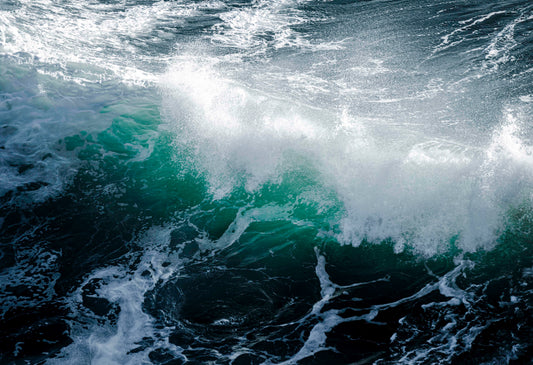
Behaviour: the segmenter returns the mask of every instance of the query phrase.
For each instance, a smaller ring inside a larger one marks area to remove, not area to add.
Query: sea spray
[[[79,0],[68,3],[17,0],[0,4],[0,326],[0,362],[93,363],[215,363],[220,364],[335,363],[417,364],[422,363],[526,363],[531,357],[532,257],[531,253],[532,159],[531,5],[526,1],[439,3],[424,1],[381,2],[311,1],[144,1],[110,2]]]

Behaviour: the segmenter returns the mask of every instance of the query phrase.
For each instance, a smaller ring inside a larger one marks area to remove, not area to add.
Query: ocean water
[[[490,1],[430,0],[366,1],[248,0],[1,0],[0,5],[0,364],[529,364],[533,356],[533,2],[526,0]]]

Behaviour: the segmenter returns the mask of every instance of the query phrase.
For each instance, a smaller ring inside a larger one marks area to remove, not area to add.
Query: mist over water
[[[0,362],[120,364],[295,364],[354,363],[399,364],[526,363],[532,358],[532,330],[533,116],[533,5],[526,1],[484,2],[436,1],[114,1],[78,0],[69,2],[12,0],[0,4],[0,319]]]

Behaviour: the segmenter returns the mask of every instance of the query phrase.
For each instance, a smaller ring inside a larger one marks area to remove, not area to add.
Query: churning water
[[[203,0],[2,0],[0,12],[0,362],[60,364],[474,364],[528,363],[533,356],[533,6],[529,0],[488,1],[430,0],[407,1]]]

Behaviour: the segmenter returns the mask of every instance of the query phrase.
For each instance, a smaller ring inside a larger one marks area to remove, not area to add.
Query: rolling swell
[[[252,2],[134,2],[78,1],[62,4],[45,1],[15,1],[0,5],[1,225],[1,361],[114,364],[229,363],[378,363],[524,363],[531,358],[532,221],[531,46],[532,5],[522,1],[465,4],[457,2],[316,2],[312,1]]]

